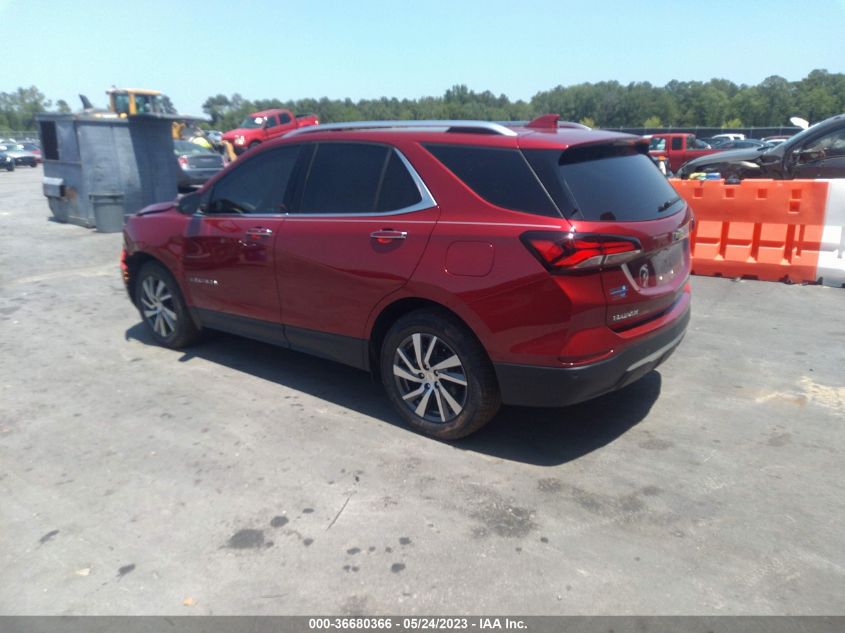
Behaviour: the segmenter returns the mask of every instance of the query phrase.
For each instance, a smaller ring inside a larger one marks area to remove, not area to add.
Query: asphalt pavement
[[[50,221],[39,168],[0,173],[0,614],[827,614],[845,612],[845,320],[845,289],[695,277],[691,327],[679,349],[662,367],[623,391],[567,409],[504,408],[491,424],[470,439],[449,444],[419,436],[402,426],[377,385],[362,371],[222,333],[183,353],[154,346],[124,290],[117,265],[122,237]]]

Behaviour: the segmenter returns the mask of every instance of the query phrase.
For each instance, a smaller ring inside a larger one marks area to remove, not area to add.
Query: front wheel
[[[14,161],[10,161],[6,166],[6,170],[9,172],[10,172],[14,171],[15,167],[15,165]]]
[[[381,349],[381,371],[383,384],[391,401],[404,420],[413,428],[438,439],[457,439],[473,433],[489,421],[499,409],[501,402],[494,370],[481,344],[465,326],[447,314],[422,309],[399,319],[388,332]]]
[[[251,150],[258,146],[261,143],[258,141],[253,141],[248,145],[248,149]]]
[[[199,336],[199,328],[194,324],[178,285],[171,273],[162,265],[157,262],[147,262],[141,268],[135,285],[136,293],[136,304],[147,329],[158,344],[175,349],[183,348],[195,342]]]

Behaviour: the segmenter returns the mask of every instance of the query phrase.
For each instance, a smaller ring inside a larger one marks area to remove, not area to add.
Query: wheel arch
[[[426,309],[443,314],[462,325],[473,337],[490,360],[489,355],[479,336],[472,326],[459,314],[445,305],[436,301],[419,297],[402,297],[383,307],[374,321],[369,333],[368,342],[368,361],[370,370],[376,380],[380,379],[380,362],[381,348],[387,334],[393,324],[399,319],[407,314],[419,310]]]
[[[127,292],[129,293],[131,302],[137,307],[136,298],[136,286],[138,274],[141,269],[146,263],[153,262],[159,265],[167,271],[173,278],[186,305],[188,313],[196,328],[202,328],[202,323],[190,302],[188,294],[179,277],[170,266],[161,259],[145,251],[137,251],[131,255],[127,255],[125,261],[127,268]]]
[[[169,270],[165,263],[159,259],[148,253],[143,251],[138,251],[130,255],[126,255],[125,262],[127,269],[127,291],[133,304],[136,304],[136,286],[138,274],[142,266],[149,261],[153,261],[161,265],[165,268]]]

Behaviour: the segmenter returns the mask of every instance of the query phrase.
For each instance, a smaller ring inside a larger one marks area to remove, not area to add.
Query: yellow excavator
[[[106,91],[108,98],[108,111],[109,115],[123,118],[140,114],[154,114],[179,115],[169,98],[160,91],[145,89],[113,87]],[[175,140],[182,139],[186,129],[189,125],[193,128],[197,119],[193,117],[173,119],[172,128],[172,135]],[[223,141],[224,151],[229,160],[234,160],[236,156],[230,143]],[[96,112],[87,97],[80,95],[85,110]]]

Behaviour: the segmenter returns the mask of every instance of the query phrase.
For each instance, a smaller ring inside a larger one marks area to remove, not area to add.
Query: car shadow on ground
[[[540,466],[555,466],[578,458],[612,442],[645,418],[661,391],[661,375],[653,370],[639,381],[617,392],[580,404],[564,408],[504,407],[490,423],[470,437],[451,443],[455,448]],[[407,429],[389,404],[380,384],[375,383],[368,373],[334,362],[225,333],[209,332],[199,344],[183,351],[179,362],[187,362],[198,358],[297,390],[394,425]],[[143,325],[139,323],[126,331],[126,338],[150,345],[156,344]]]

